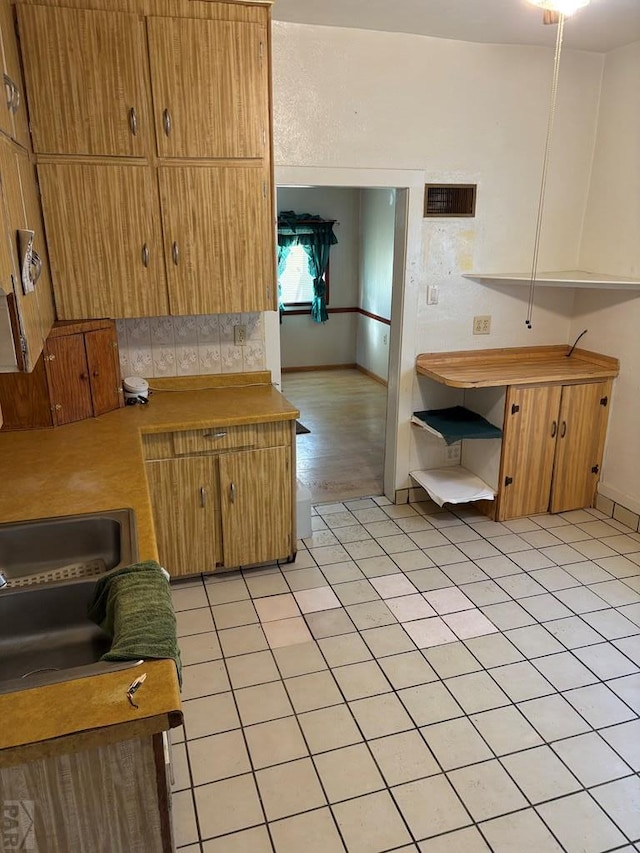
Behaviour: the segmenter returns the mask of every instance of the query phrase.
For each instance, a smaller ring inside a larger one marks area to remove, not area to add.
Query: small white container
[[[132,377],[125,377],[123,381],[123,389],[125,401],[147,402],[149,394],[149,383],[144,378],[134,376]]]

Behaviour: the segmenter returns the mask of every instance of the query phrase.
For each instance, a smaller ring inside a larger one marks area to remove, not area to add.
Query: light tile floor
[[[640,849],[640,535],[593,509],[494,524],[472,511],[443,512],[432,504],[392,505],[383,497],[315,506],[312,538],[301,543],[295,563],[185,581],[172,587],[184,665],[184,728],[173,732],[175,832],[180,853],[478,853],[491,850],[497,853],[599,853]]]

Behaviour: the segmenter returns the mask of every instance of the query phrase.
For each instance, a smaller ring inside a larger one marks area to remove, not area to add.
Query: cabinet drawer
[[[205,429],[185,431],[173,433],[173,442],[174,452],[176,456],[199,453],[242,448],[250,448],[256,446],[257,436],[256,424],[234,426],[210,427]]]

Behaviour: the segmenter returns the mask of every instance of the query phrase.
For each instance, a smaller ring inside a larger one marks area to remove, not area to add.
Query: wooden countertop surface
[[[148,405],[128,406],[93,419],[46,430],[0,433],[0,522],[24,520],[126,508],[135,510],[139,559],[158,559],[152,512],[146,481],[142,445],[142,434],[241,424],[295,420],[300,412],[269,384],[244,385],[240,387],[198,388],[208,382],[196,376],[191,380],[151,381],[151,387],[156,388]],[[121,682],[133,680],[132,669],[0,696],[0,751],[52,738],[64,738],[74,733],[103,730],[130,719],[129,705],[124,718],[122,703],[114,700],[113,689],[121,693]],[[149,705],[149,719],[163,718],[167,729],[168,713],[181,713],[174,662],[146,662],[147,671],[156,670],[174,687],[159,695],[169,697],[165,705]],[[149,695],[148,680],[142,689]]]
[[[616,377],[619,371],[619,359],[576,348],[568,358],[570,347],[566,345],[432,353],[420,354],[416,360],[416,372],[450,387],[465,388],[496,387],[500,386],[595,381]]]

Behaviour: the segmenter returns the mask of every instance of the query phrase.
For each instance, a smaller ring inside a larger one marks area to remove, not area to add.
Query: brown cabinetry
[[[57,324],[47,339],[44,351],[32,374],[5,374],[0,377],[0,407],[3,412],[5,430],[26,429],[57,426],[105,413],[123,405],[118,359],[117,338],[113,321],[91,321],[86,323]]]
[[[0,309],[3,330],[0,334],[1,371],[32,371],[42,351],[44,341],[53,323],[54,314],[48,261],[34,171],[27,152],[0,132]],[[37,277],[33,268],[30,276],[34,287],[26,293],[21,278],[21,264],[18,235],[19,229],[33,232],[33,248],[41,260]],[[8,322],[2,322],[3,318],[8,318]]]
[[[144,437],[147,472],[160,560],[173,577],[293,558],[295,552],[293,492],[292,422],[275,423],[212,427],[207,429]]]
[[[24,4],[18,10],[34,144],[38,161],[58,318],[157,316],[270,310],[275,307],[275,230],[273,226],[269,62],[269,5],[213,2],[175,5],[185,16],[149,16],[149,4],[130,2],[128,13]]]
[[[30,147],[26,107],[17,39],[15,30],[12,3],[8,0],[0,0],[0,35],[2,51],[2,66],[4,90],[5,96],[0,104],[0,129],[26,149]]]
[[[611,391],[611,381],[562,386],[510,387],[507,391],[498,503],[498,520],[546,512],[561,512],[592,505],[601,467]]]

